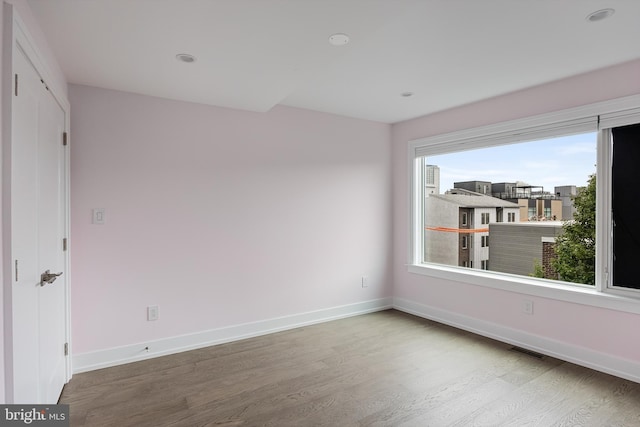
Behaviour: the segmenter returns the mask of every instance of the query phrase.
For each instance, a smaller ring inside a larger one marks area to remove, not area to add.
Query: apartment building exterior
[[[504,223],[493,223],[489,226],[492,244],[490,270],[500,272],[529,276],[534,273],[534,266],[537,261],[542,268],[545,278],[556,279],[551,265],[555,255],[554,247],[556,238],[561,235],[563,230],[561,221],[530,221],[528,222]]]
[[[424,164],[424,176],[425,190],[425,194],[440,194],[440,168],[436,165]]]
[[[520,221],[544,221],[570,219],[563,216],[563,199],[554,193],[546,192],[542,186],[534,186],[521,181],[511,182],[493,183],[486,181],[467,181],[465,182],[455,182],[453,187],[477,192],[515,203],[520,206]]]
[[[518,205],[511,202],[464,189],[457,189],[441,195],[433,194],[426,196],[425,203],[424,260],[428,262],[480,269],[489,269],[489,223],[507,221],[519,222],[520,209]]]
[[[492,183],[488,181],[483,181],[473,180],[475,181],[454,182],[454,189],[463,189],[469,191],[475,192],[481,194],[491,196],[492,188]]]
[[[556,196],[561,200],[562,204],[562,220],[568,220],[572,219],[575,212],[575,208],[573,202],[573,200],[577,194],[577,187],[574,185],[568,185],[564,186],[558,186],[554,187],[554,192]]]

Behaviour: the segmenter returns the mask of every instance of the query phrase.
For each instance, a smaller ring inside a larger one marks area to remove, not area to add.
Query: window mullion
[[[424,158],[419,157],[417,158],[412,158],[413,170],[411,171],[412,177],[411,188],[412,210],[411,215],[412,233],[410,237],[410,241],[411,249],[409,254],[410,260],[410,264],[420,264],[422,261],[422,256],[424,249],[424,184]]]
[[[610,129],[605,129],[598,132],[597,148],[596,183],[596,270],[596,290],[602,291],[609,287],[612,282],[612,264],[613,244],[612,240],[613,234],[612,222],[611,183],[612,157],[612,146],[611,133]]]

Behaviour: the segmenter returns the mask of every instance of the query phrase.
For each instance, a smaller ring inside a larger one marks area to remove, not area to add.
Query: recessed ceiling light
[[[609,17],[614,14],[615,10],[610,8],[606,8],[608,9],[604,9],[596,11],[587,15],[586,20],[590,22],[595,22],[603,20]]]
[[[192,63],[196,61],[196,57],[192,55],[184,53],[182,53],[176,55],[176,59],[179,61],[187,63]]]
[[[413,92],[404,92],[400,94],[402,95],[400,96],[405,97],[409,97],[413,96]]]
[[[341,33],[337,33],[332,35],[329,37],[329,43],[334,46],[339,46],[346,45],[349,41],[349,37],[347,34]]]

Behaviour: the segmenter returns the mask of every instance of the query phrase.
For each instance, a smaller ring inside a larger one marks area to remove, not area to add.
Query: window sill
[[[590,286],[574,284],[568,284],[541,279],[537,279],[502,273],[452,267],[441,265],[414,265],[408,265],[408,272],[415,274],[459,282],[533,296],[608,309],[636,314],[640,314],[640,298],[619,295],[608,292],[601,292]]]

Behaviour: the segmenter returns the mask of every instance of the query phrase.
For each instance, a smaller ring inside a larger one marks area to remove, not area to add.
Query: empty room
[[[640,203],[640,2],[632,0],[447,1],[425,0],[5,0],[2,6],[1,126],[2,130],[2,317],[0,415],[1,425],[142,426],[571,426],[640,426],[640,282],[635,271],[640,235],[634,225]]]

